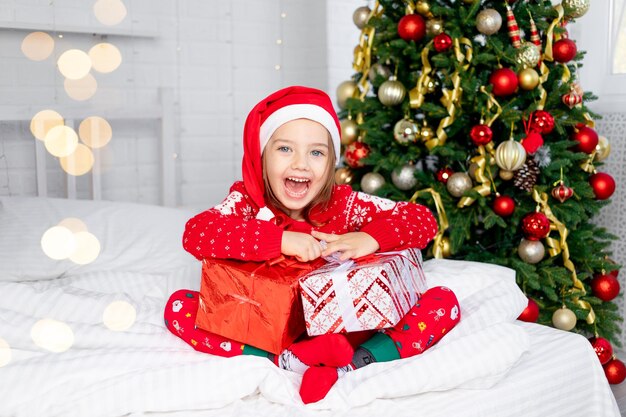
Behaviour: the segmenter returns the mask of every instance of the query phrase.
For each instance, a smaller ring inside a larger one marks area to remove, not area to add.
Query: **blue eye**
[[[277,149],[278,151],[283,152],[289,152],[291,149],[287,146],[279,146]]]
[[[313,150],[311,153],[312,155],[317,157],[318,156],[323,156],[325,155],[324,152],[323,152],[319,150]]]

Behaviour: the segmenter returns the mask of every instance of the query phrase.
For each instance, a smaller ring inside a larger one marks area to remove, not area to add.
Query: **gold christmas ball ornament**
[[[447,182],[446,187],[449,193],[453,196],[458,198],[464,195],[468,191],[473,187],[473,183],[470,177],[467,173],[462,172],[458,172],[453,174],[449,177]]]
[[[544,258],[545,254],[545,248],[542,242],[537,240],[533,241],[533,240],[522,239],[518,247],[518,255],[523,261],[531,264],[535,264],[539,262]]]
[[[444,25],[443,20],[442,20],[438,18],[431,18],[433,19],[428,19],[426,22],[426,32],[429,37],[433,37],[443,32],[444,30]]]
[[[434,133],[433,129],[425,122],[420,130],[420,137],[423,142],[426,142],[434,138]]]
[[[512,180],[515,174],[513,171],[509,171],[503,169],[499,171],[499,176],[502,180],[507,181]]]
[[[391,70],[387,67],[380,63],[374,63],[370,68],[368,75],[369,80],[373,83],[378,75],[380,75],[383,79],[387,80],[392,74]]]
[[[338,185],[348,184],[352,183],[354,177],[352,172],[349,168],[345,167],[340,168],[336,169],[335,174],[335,183]]]
[[[380,173],[371,172],[364,175],[361,180],[361,189],[366,193],[371,194],[375,194],[381,187],[385,185],[386,182],[384,178]]]
[[[378,90],[378,97],[382,104],[386,106],[393,106],[402,103],[406,95],[406,89],[402,83],[397,80],[395,76],[391,76],[388,80],[382,83]]]
[[[496,149],[495,156],[496,163],[501,169],[509,171],[515,171],[519,169],[524,165],[526,158],[526,151],[522,144],[516,141],[512,138],[501,143]]]
[[[562,330],[569,331],[573,329],[576,325],[577,321],[577,317],[573,311],[564,306],[562,308],[558,309],[553,313],[552,320],[553,325],[557,328]]]
[[[450,242],[449,237],[445,236],[441,238],[441,242],[442,254],[445,259],[446,258],[450,257],[451,253],[450,246]]]
[[[532,90],[538,86],[540,81],[539,75],[535,69],[531,68],[525,68],[518,73],[518,81],[521,88],[525,90]]]
[[[399,144],[406,145],[415,142],[420,134],[419,127],[415,121],[407,118],[404,118],[396,123],[393,130],[394,138]]]
[[[363,6],[356,9],[353,14],[353,21],[357,28],[362,29],[367,25],[368,20],[371,10],[368,6]]]
[[[417,168],[412,164],[406,164],[393,170],[391,174],[392,183],[399,189],[404,191],[409,190],[413,188],[417,185],[417,179],[415,175]]]
[[[581,17],[586,14],[590,7],[590,0],[562,0],[561,6],[563,7],[564,15],[570,18],[577,18]]]
[[[344,119],[340,121],[341,133],[341,145],[348,145],[353,142],[358,138],[359,130],[358,125],[353,119],[347,118],[349,119]]]
[[[529,67],[535,67],[539,62],[541,58],[541,54],[538,46],[530,42],[524,42],[517,50],[515,59],[518,64],[523,65]]]
[[[480,33],[487,35],[491,35],[498,32],[502,25],[502,17],[498,11],[494,9],[485,9],[478,13],[476,20],[476,27]]]
[[[610,144],[607,138],[603,136],[599,136],[598,143],[596,146],[596,151],[595,158],[597,161],[601,161],[605,159],[609,156],[611,150],[610,145]]]
[[[351,80],[347,80],[339,84],[336,91],[337,103],[340,108],[344,109],[346,105],[346,101],[354,96],[358,88],[356,82]]]

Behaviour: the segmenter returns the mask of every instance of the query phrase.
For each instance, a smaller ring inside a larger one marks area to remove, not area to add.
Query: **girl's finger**
[[[335,241],[339,239],[339,236],[334,234],[329,234],[317,231],[313,231],[312,230],[311,235],[318,239],[326,241],[327,243]]]

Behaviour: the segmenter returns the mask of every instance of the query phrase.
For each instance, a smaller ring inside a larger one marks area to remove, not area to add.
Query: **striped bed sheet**
[[[430,260],[423,264],[429,286],[446,285],[455,291],[461,304],[462,320],[439,344],[422,355],[394,362],[374,364],[343,376],[321,402],[304,406],[297,395],[301,376],[277,368],[264,358],[244,356],[227,359],[196,352],[166,330],[161,316],[168,294],[179,288],[198,289],[200,265],[193,257],[180,257],[180,231],[189,215],[188,211],[109,203],[0,199],[0,298],[0,359],[0,416],[293,416],[546,416],[619,416],[617,405],[593,349],[584,336],[514,320],[527,302],[515,283],[513,270],[493,265],[449,260]],[[29,265],[8,265],[29,258],[34,260],[42,254],[31,247],[27,258],[16,252],[28,247],[29,231],[41,231],[32,224],[22,237],[11,234],[21,245],[7,239],[9,229],[32,217],[38,209],[37,222],[57,224],[59,215],[90,216],[89,229],[102,238],[102,257],[106,262],[82,268],[53,265],[54,276],[27,270]],[[62,352],[51,352],[37,344],[32,331],[43,318],[69,327],[73,337],[71,346]],[[119,331],[106,326],[103,317],[109,306],[117,301],[133,307],[135,317],[131,326]],[[147,244],[143,239],[149,239],[157,252],[131,249],[127,244]],[[131,263],[132,252],[139,257]],[[171,259],[152,259],[168,255]],[[109,250],[117,256],[106,257]]]

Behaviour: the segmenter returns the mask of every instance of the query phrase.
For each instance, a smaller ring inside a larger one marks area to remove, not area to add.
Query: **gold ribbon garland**
[[[433,240],[433,256],[440,259],[444,257],[445,252],[450,249],[445,246],[450,244],[444,236],[445,231],[448,229],[449,225],[444,206],[439,193],[432,188],[428,188],[416,191],[409,201],[414,203],[420,194],[429,193],[432,197],[434,202],[438,217],[439,228]]]
[[[421,53],[422,67],[422,72],[418,79],[415,87],[409,91],[410,107],[416,109],[420,107],[424,103],[425,93],[427,91],[428,85],[431,81],[430,73],[432,72],[432,67],[428,59],[428,55],[430,51],[430,46],[433,42],[431,40],[424,48]]]
[[[375,30],[373,27],[366,25],[361,31],[359,42],[354,52],[353,69],[362,74],[358,83],[360,92],[359,99],[364,100],[365,97],[371,86],[369,82],[368,77],[371,66],[371,51],[374,40]],[[383,10],[380,6],[378,0],[376,1],[367,18],[368,23],[373,16],[380,16]]]
[[[425,145],[429,151],[436,147],[444,145],[447,138],[447,134],[444,129],[451,125],[455,120],[457,105],[461,98],[462,94],[460,70],[466,71],[471,63],[473,55],[472,42],[466,38],[455,38],[453,42],[454,46],[454,53],[459,65],[451,77],[453,89],[444,89],[440,101],[446,108],[448,115],[440,121],[439,125],[436,131],[436,137],[426,142]],[[461,45],[465,46],[465,53],[461,49]]]
[[[570,271],[572,276],[573,286],[572,292],[576,290],[582,295],[586,294],[583,283],[578,279],[575,267],[570,258],[567,242],[567,237],[569,232],[565,225],[558,220],[551,210],[548,204],[548,195],[545,193],[539,193],[536,188],[533,188],[533,198],[540,208],[543,213],[551,221],[550,229],[558,231],[560,236],[559,240],[546,236],[545,241],[549,247],[548,251],[551,256],[555,256],[561,253],[564,267]],[[581,300],[577,297],[574,297],[574,301],[583,309],[588,310],[588,314],[586,320],[588,324],[594,324],[596,317],[592,307],[587,301]]]
[[[556,26],[560,23],[564,16],[564,10],[561,4],[554,6],[554,7],[557,12],[557,16],[550,25],[546,33],[546,46],[545,51],[543,55],[543,59],[551,62],[554,60],[553,55],[553,46],[554,30]]]

